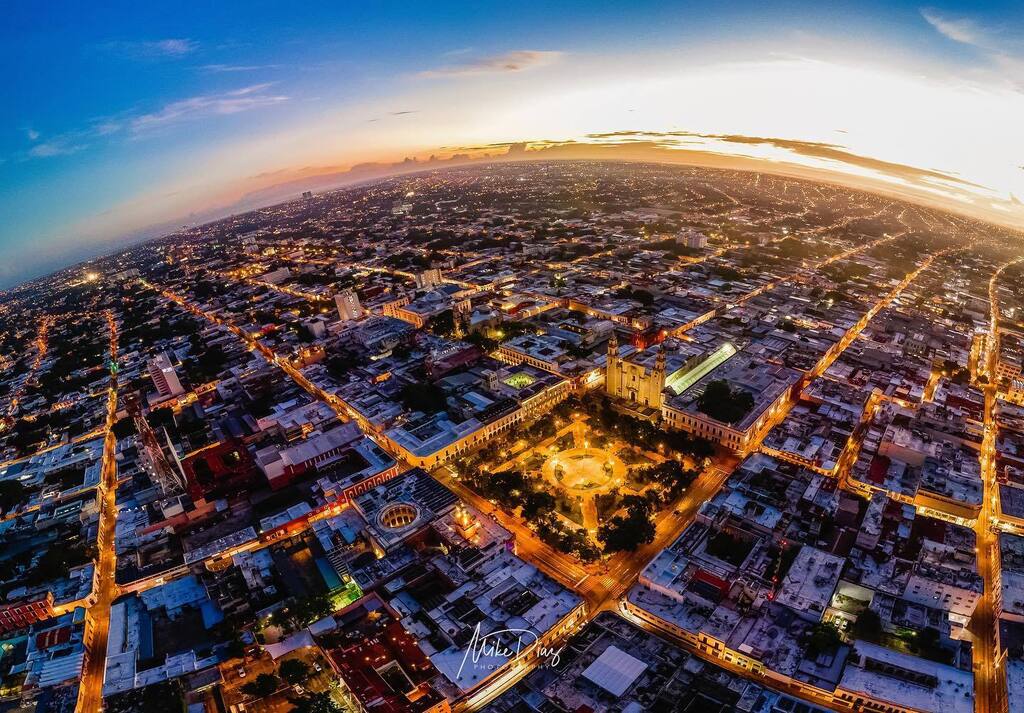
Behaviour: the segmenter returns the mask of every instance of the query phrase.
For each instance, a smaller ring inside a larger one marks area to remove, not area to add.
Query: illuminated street
[[[114,579],[116,560],[114,549],[114,535],[118,512],[116,501],[118,485],[118,472],[115,454],[116,439],[112,430],[118,405],[118,378],[116,369],[112,367],[109,386],[107,424],[104,439],[101,482],[97,492],[100,503],[100,522],[97,542],[99,551],[98,558],[95,599],[87,612],[86,632],[87,640],[87,655],[80,688],[77,710],[84,712],[98,710],[101,706],[106,660],[106,652],[109,627],[110,607],[118,592]],[[116,365],[118,358],[118,330],[114,314],[108,311],[105,315],[110,336],[109,350],[111,363]]]
[[[996,441],[995,407],[998,385],[995,377],[999,355],[1000,327],[1000,310],[996,285],[1003,271],[1008,267],[1021,261],[1017,259],[1005,263],[993,273],[989,285],[989,296],[991,323],[987,337],[988,348],[985,357],[983,374],[987,375],[988,382],[985,386],[984,438],[980,455],[984,484],[984,497],[977,527],[979,569],[985,577],[986,587],[985,594],[972,621],[972,630],[977,639],[977,660],[975,666],[978,703],[977,711],[1006,711],[1005,694],[1007,682],[1004,669],[999,665],[998,636],[998,613],[995,609],[993,588],[998,580],[998,543],[996,526],[999,509],[999,491],[996,479]]]

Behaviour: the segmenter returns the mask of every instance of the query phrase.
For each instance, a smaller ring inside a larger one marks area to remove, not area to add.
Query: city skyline
[[[101,8],[51,7],[44,18],[27,6],[15,8],[2,33],[9,99],[0,110],[0,211],[0,289],[177,227],[297,196],[302,190],[343,184],[367,175],[351,168],[373,163],[372,176],[404,169],[403,160],[503,154],[525,150],[549,157],[625,157],[717,165],[838,180],[1018,227],[1024,224],[1024,157],[1016,124],[1024,109],[1020,79],[1024,58],[1021,9],[1010,3],[784,5],[766,10],[744,2],[724,11],[707,4],[568,4],[555,9],[529,4],[508,8],[453,4],[413,7],[388,3],[361,8],[308,5],[301,14],[280,8]]]

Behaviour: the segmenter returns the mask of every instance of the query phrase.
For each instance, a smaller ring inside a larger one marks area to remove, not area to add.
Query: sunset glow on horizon
[[[1024,227],[1024,143],[1018,125],[1024,113],[1019,35],[1014,35],[1013,11],[905,7],[873,12],[850,6],[828,12],[797,6],[771,14],[746,6],[719,18],[709,8],[657,6],[647,19],[605,7],[561,9],[562,36],[531,7],[504,19],[506,30],[455,5],[434,12],[381,7],[378,15],[320,9],[332,22],[310,27],[296,19],[246,28],[248,40],[224,27],[225,19],[186,14],[167,27],[159,18],[126,13],[117,32],[93,22],[61,33],[60,53],[84,63],[76,92],[54,86],[46,100],[61,108],[47,111],[34,78],[19,76],[3,113],[7,129],[0,150],[1,207],[8,218],[0,232],[0,286],[55,267],[65,255],[84,257],[136,236],[155,234],[300,193],[303,181],[369,163],[396,164],[407,158],[501,155],[511,143],[574,145],[576,156],[586,155],[584,145],[635,147],[650,145],[652,160],[688,160],[691,152],[739,159],[743,168],[789,173],[810,170],[1007,225]],[[51,70],[53,47],[29,37],[6,37],[5,60],[18,75],[34,65],[45,77]],[[5,31],[10,35],[40,22],[27,11]],[[123,73],[134,79],[114,89],[104,83]],[[375,35],[358,31],[372,21]]]

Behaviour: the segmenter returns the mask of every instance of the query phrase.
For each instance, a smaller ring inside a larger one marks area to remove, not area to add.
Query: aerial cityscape
[[[15,2],[0,30],[5,96],[0,115],[0,713],[1024,713],[1024,277],[1023,8],[987,3],[930,8],[904,3],[658,3],[364,3],[82,6],[60,0],[45,10]]]
[[[315,195],[187,230],[14,289],[4,298],[2,464],[5,689],[46,698],[46,710],[177,710],[186,703],[237,710],[749,710],[996,710],[1020,706],[1024,673],[1024,379],[1021,235],[878,195],[759,174],[633,163],[527,162],[429,171]]]

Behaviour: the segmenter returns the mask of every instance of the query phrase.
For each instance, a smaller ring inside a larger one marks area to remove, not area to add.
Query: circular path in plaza
[[[571,495],[580,496],[595,495],[611,489],[616,481],[624,482],[627,472],[627,466],[621,459],[605,449],[580,447],[563,451],[549,457],[542,467],[542,473],[549,482]]]

